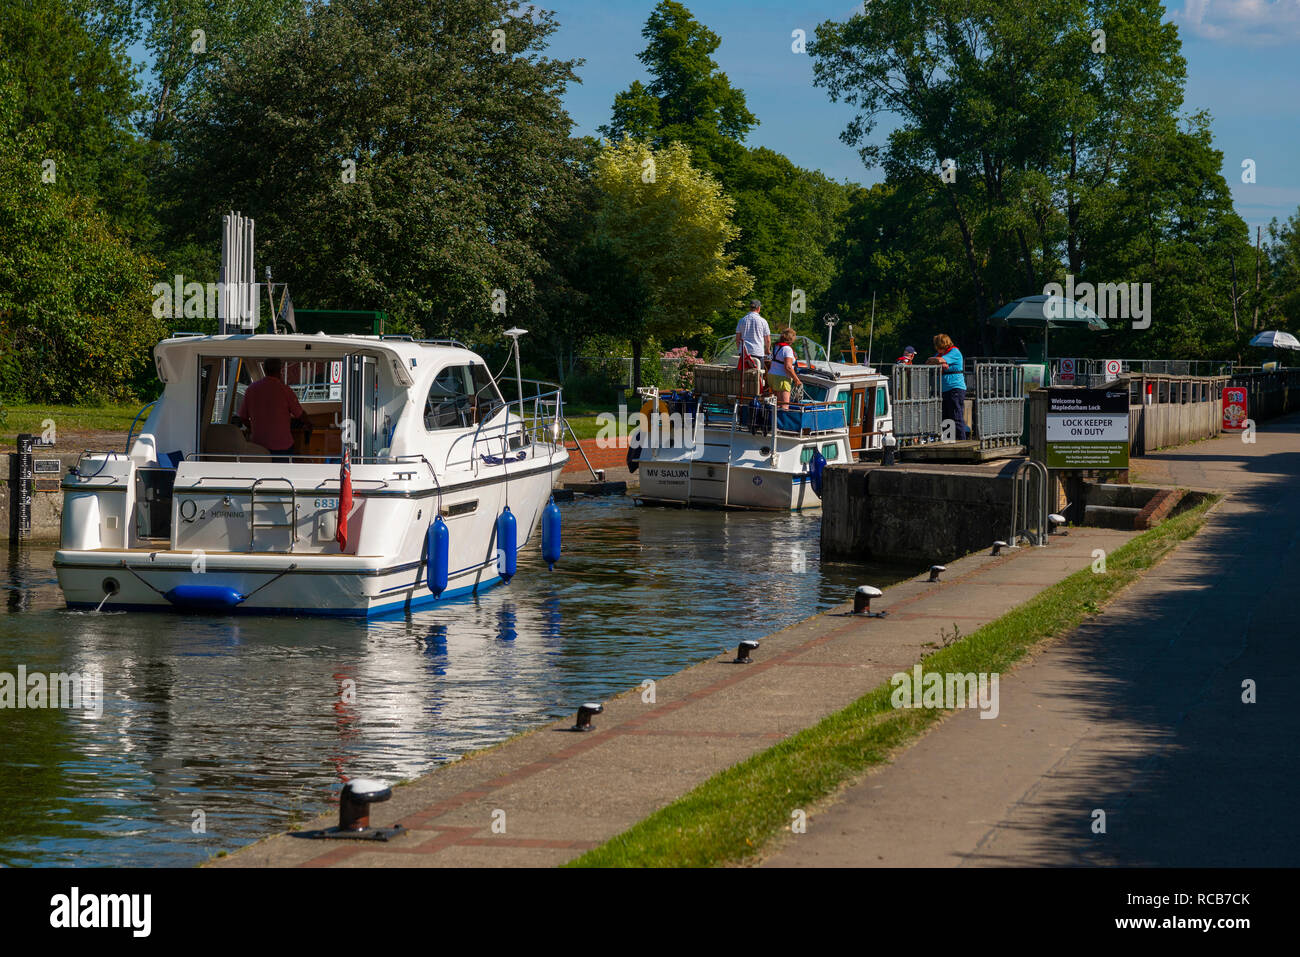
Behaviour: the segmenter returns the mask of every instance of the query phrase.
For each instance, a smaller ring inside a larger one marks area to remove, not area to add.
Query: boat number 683
[[[314,507],[318,509],[332,509],[338,507],[338,500],[335,498],[319,498],[314,500]]]

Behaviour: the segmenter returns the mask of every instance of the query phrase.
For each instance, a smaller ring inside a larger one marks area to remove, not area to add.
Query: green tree
[[[535,277],[537,294],[527,322],[533,341],[547,351],[554,361],[558,380],[565,383],[576,371],[577,349],[590,339],[606,332],[613,317],[645,314],[649,297],[638,278],[618,252],[594,230],[602,196],[593,175],[593,163],[601,148],[594,139],[585,139],[579,147],[579,155],[574,170],[573,198],[561,208],[559,217],[549,223],[541,255],[546,267]]]
[[[1245,270],[1253,261],[1245,224],[1233,209],[1230,190],[1222,175],[1223,154],[1212,145],[1208,116],[1201,114],[1180,125],[1168,120],[1150,129],[1147,137],[1127,152],[1114,183],[1096,191],[1080,225],[1080,248],[1083,271],[1079,279],[1096,283],[1120,280],[1152,283],[1150,328],[1136,330],[1129,321],[1111,322],[1112,331],[1100,337],[1112,354],[1211,358],[1237,354],[1252,334]]]
[[[1268,227],[1269,241],[1265,252],[1266,262],[1263,271],[1266,278],[1262,294],[1258,297],[1253,313],[1252,334],[1269,328],[1281,328],[1300,334],[1300,210],[1283,223],[1273,220]]]
[[[650,73],[649,85],[638,81],[615,98],[611,122],[601,130],[615,140],[627,135],[658,148],[677,141],[690,150],[692,164],[716,177],[736,203],[734,221],[739,230],[732,245],[739,262],[755,277],[755,292],[776,316],[790,314],[792,291],[810,313],[829,287],[836,266],[827,249],[837,238],[848,203],[848,188],[812,171],[801,169],[784,156],[768,148],[745,148],[743,141],[758,121],[748,109],[743,91],[733,86],[712,57],[721,44],[719,36],[695,19],[685,5],[667,0],[656,5],[641,32],[648,44],[638,57]]]
[[[595,161],[595,182],[602,194],[595,224],[595,241],[606,251],[612,263],[623,263],[624,275],[647,297],[645,310],[611,317],[617,333],[633,341],[633,383],[641,385],[640,363],[644,339],[651,337],[665,342],[695,336],[707,330],[713,312],[735,307],[752,287],[752,278],[727,249],[737,232],[730,219],[735,206],[716,180],[691,165],[689,150],[677,142],[657,150],[631,139],[603,149]]]
[[[550,13],[519,14],[508,0],[340,0],[317,6],[243,45],[212,83],[210,98],[179,131],[173,192],[186,200],[175,216],[173,243],[215,244],[220,213],[235,208],[257,218],[259,259],[292,285],[299,305],[378,308],[436,333],[454,332],[468,338],[501,327],[502,319],[490,311],[501,289],[508,314],[527,312],[536,298],[535,278],[547,268],[541,251],[574,192],[576,147],[560,100],[574,65],[542,54],[557,24]]]
[[[738,259],[755,277],[754,294],[763,301],[771,315],[783,322],[786,315],[815,325],[819,307],[829,305],[825,298],[837,271],[831,248],[839,240],[849,206],[850,189],[818,173],[797,167],[783,155],[762,147],[745,150],[729,174],[725,187],[736,203],[735,221],[740,233],[734,243]]]
[[[889,362],[908,344],[924,351],[936,333],[946,332],[964,349],[978,333],[974,318],[953,305],[968,301],[973,293],[958,229],[943,209],[934,205],[926,194],[882,182],[868,189],[859,187],[853,192],[840,236],[829,251],[838,268],[826,298],[830,309],[842,319],[836,333],[846,341],[847,325],[853,325],[860,352],[871,341],[873,361]],[[874,338],[871,332],[874,293]]]
[[[648,46],[637,56],[653,77],[648,85],[637,81],[615,97],[611,122],[600,131],[614,142],[628,137],[659,147],[677,141],[689,147],[694,165],[720,178],[740,161],[746,133],[759,122],[747,108],[743,92],[733,87],[712,57],[722,42],[718,36],[697,20],[684,5],[673,0],[659,0],[641,32]]]
[[[8,0],[0,5],[0,56],[8,65],[17,96],[15,122],[18,130],[42,127],[48,142],[59,145],[60,160],[47,168],[48,174],[80,195],[97,201],[117,225],[139,240],[153,236],[156,226],[145,179],[147,148],[134,134],[133,117],[142,104],[133,69],[122,45],[87,28],[69,0]]]
[[[971,304],[986,351],[991,343],[985,317],[1009,298],[1040,292],[1062,261],[1077,275],[1086,268],[1080,237],[1095,193],[1112,187],[1127,154],[1155,122],[1172,117],[1180,107],[1184,67],[1175,26],[1162,22],[1163,7],[1149,0],[1048,0],[1031,8],[1005,0],[875,0],[847,21],[820,24],[812,49],[817,84],[858,109],[841,138],[859,148],[867,165],[883,167],[890,182],[928,197],[956,226],[972,290]],[[892,112],[902,121],[882,145],[871,138],[878,114]]]
[[[155,263],[139,254],[88,198],[73,193],[66,183],[48,181],[44,174],[43,160],[63,161],[48,127],[28,125],[23,116],[24,96],[4,65],[0,65],[0,237],[0,344],[0,395],[12,399],[65,403],[130,398],[148,367],[151,346],[166,332],[162,323],[152,316],[149,292]]]

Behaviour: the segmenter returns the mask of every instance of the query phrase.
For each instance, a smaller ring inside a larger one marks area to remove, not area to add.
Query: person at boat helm
[[[952,420],[956,427],[956,440],[961,441],[967,440],[969,433],[965,420],[966,382],[964,372],[964,362],[962,354],[955,346],[952,339],[947,334],[939,334],[932,338],[936,354],[926,360],[927,364],[939,365],[942,369],[942,416],[944,420]]]
[[[905,364],[910,365],[913,363],[917,350],[911,346],[907,346],[904,350],[902,355],[895,360],[896,364]]]
[[[796,372],[795,354],[791,344],[797,335],[793,329],[788,327],[782,331],[773,353],[766,376],[768,386],[775,396],[781,409],[788,408],[793,385],[803,386]]]
[[[250,427],[250,441],[263,446],[271,452],[274,461],[288,461],[293,452],[293,438],[290,427],[292,419],[302,422],[306,435],[310,437],[310,421],[292,389],[281,380],[282,363],[279,358],[271,357],[262,362],[264,377],[246,388],[237,416],[233,418],[235,423]]]
[[[750,365],[754,368],[762,368],[762,358],[771,353],[771,339],[770,328],[766,320],[760,315],[761,303],[756,299],[750,302],[750,311],[739,320],[736,331],[735,340],[738,347],[748,357]]]

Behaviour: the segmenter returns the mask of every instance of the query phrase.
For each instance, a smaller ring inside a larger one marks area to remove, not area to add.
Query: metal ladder
[[[1048,490],[1049,478],[1047,469],[1042,463],[1032,459],[1026,459],[1017,467],[1013,480],[1011,526],[1008,540],[1010,544],[1017,545],[1020,538],[1025,537],[1032,545],[1045,546],[1048,542]]]
[[[724,507],[729,507],[730,477],[734,455],[734,440],[739,417],[740,399],[733,403],[733,407],[728,445],[727,459],[724,471],[724,488],[723,503]]]
[[[290,540],[289,551],[293,551],[297,542],[296,525],[297,508],[296,503],[296,489],[290,480],[285,477],[257,479],[252,485],[250,491],[250,508],[249,515],[250,535],[249,550],[254,550],[256,528],[286,528],[290,529]],[[282,490],[274,493],[267,493],[273,501],[264,501],[263,505],[278,504],[285,508],[289,519],[287,522],[256,522],[256,510],[258,503],[258,487],[264,483],[284,483],[289,487],[287,492]]]

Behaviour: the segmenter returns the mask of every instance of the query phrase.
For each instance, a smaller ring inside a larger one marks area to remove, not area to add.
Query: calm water
[[[564,505],[565,555],[551,573],[531,546],[513,583],[472,598],[387,621],[71,612],[63,607],[47,547],[10,552],[0,624],[0,672],[103,672],[105,713],[0,708],[0,864],[190,865],[329,809],[345,775],[401,780],[575,709],[582,700],[607,696],[712,655],[743,637],[759,637],[847,599],[856,584],[893,582],[914,570],[818,563],[819,517],[692,511],[637,507],[622,498]],[[348,680],[355,682],[355,704],[341,703]],[[806,570],[792,570],[795,549],[803,549]],[[207,832],[195,833],[200,811]]]

